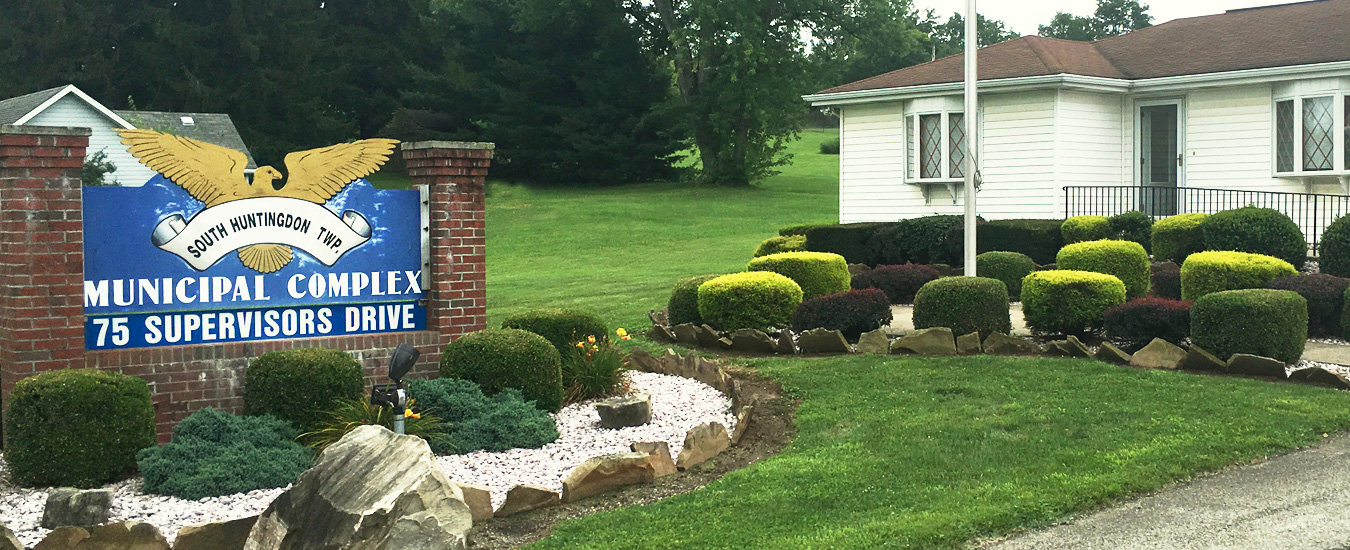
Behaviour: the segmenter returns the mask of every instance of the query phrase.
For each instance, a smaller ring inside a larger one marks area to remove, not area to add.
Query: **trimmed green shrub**
[[[1151,233],[1152,253],[1157,260],[1169,260],[1181,265],[1190,254],[1204,250],[1204,235],[1201,225],[1209,215],[1204,213],[1188,213],[1168,217],[1158,221],[1152,226]]]
[[[503,323],[502,328],[525,330],[542,336],[555,346],[561,353],[577,343],[591,336],[601,340],[608,340],[608,329],[603,320],[591,313],[572,309],[545,308],[526,312],[507,317]]]
[[[1084,215],[1071,217],[1063,221],[1061,228],[1062,236],[1066,244],[1107,239],[1113,238],[1109,218],[1102,216]]]
[[[1170,261],[1156,262],[1152,264],[1152,270],[1150,294],[1157,297],[1177,300],[1181,300],[1181,283],[1180,266]]]
[[[765,240],[759,245],[754,253],[754,257],[758,257],[785,252],[799,252],[806,251],[805,244],[805,237],[800,235],[793,235],[791,236],[775,236]]]
[[[1296,267],[1302,266],[1308,255],[1307,244],[1297,224],[1286,215],[1273,209],[1249,206],[1241,208],[1223,211],[1207,217],[1200,225],[1203,235],[1203,243],[1206,250],[1217,251],[1234,251],[1268,255],[1281,259]]]
[[[1335,337],[1341,335],[1341,319],[1343,315],[1344,295],[1350,284],[1350,279],[1324,274],[1311,274],[1277,278],[1270,283],[1269,288],[1296,292],[1305,298],[1308,304],[1308,336],[1316,336]]]
[[[892,318],[890,302],[883,291],[872,288],[868,288],[816,297],[803,301],[792,315],[792,329],[798,332],[819,328],[838,330],[849,340],[857,340],[860,334],[890,325]]]
[[[1147,252],[1138,243],[1118,240],[1099,240],[1066,245],[1058,254],[1056,264],[1059,269],[1097,272],[1117,276],[1126,286],[1128,300],[1147,295],[1150,285],[1151,264]]]
[[[88,488],[124,478],[134,471],[136,454],[141,449],[154,446],[156,441],[154,409],[148,385],[141,379],[116,373],[90,369],[67,369],[44,372],[19,380],[11,391],[9,405],[4,418],[8,442],[4,450],[4,459],[13,482],[21,486],[63,486]]]
[[[707,281],[722,276],[719,274],[711,274],[682,279],[676,283],[669,299],[667,308],[669,325],[675,325],[689,323],[702,324],[703,320],[698,310],[698,287]]]
[[[938,263],[955,264],[960,263],[962,246],[960,231],[952,232],[952,228],[959,228],[963,223],[963,217],[954,215],[935,215],[903,220],[878,228],[869,244],[872,250],[872,256],[879,264],[898,265],[907,263],[924,264]],[[947,241],[954,237],[959,240],[954,246]]]
[[[1003,282],[997,279],[981,277],[948,277],[933,281],[923,286],[916,295],[913,310],[913,322],[916,329],[939,327],[949,327],[957,336],[979,331],[981,340],[993,332],[1009,333],[1011,328],[1007,287]]]
[[[429,440],[432,451],[438,454],[461,454],[481,450],[491,452],[498,452],[516,448],[539,448],[556,440],[559,436],[554,419],[525,399],[519,390],[507,387],[491,397],[486,397],[479,386],[467,380],[451,378],[441,378],[433,380],[408,380],[409,395],[416,399],[420,410],[434,414],[451,426],[445,437]]]
[[[494,395],[511,387],[520,391],[525,399],[533,401],[538,408],[553,412],[560,409],[563,399],[559,351],[546,339],[535,333],[517,329],[504,328],[483,330],[462,336],[447,345],[441,357],[440,376],[468,380],[477,384],[485,393]]]
[[[1132,300],[1108,310],[1104,314],[1104,332],[1110,338],[1121,344],[1124,349],[1131,352],[1138,350],[1157,337],[1178,345],[1188,336],[1190,325],[1189,313],[1191,302],[1154,297],[1145,297]]]
[[[980,253],[991,251],[1006,251],[1022,253],[1030,257],[1038,264],[1047,264],[1055,262],[1056,253],[1062,248],[1064,243],[1061,232],[1062,220],[1027,219],[993,220],[978,226],[977,235],[977,248]]]
[[[313,450],[294,441],[300,432],[286,422],[270,415],[240,417],[208,407],[194,413],[179,423],[173,430],[172,440],[163,446],[144,449],[137,454],[137,461],[146,492],[194,500],[288,485],[313,464]]]
[[[792,236],[796,235],[805,236],[808,230],[818,227],[837,225],[832,223],[816,223],[814,224],[807,224],[792,226],[781,228],[778,232],[780,236]]]
[[[1342,331],[1340,335],[1342,339],[1350,340],[1350,308],[1346,308],[1342,307],[1341,328]],[[1342,304],[1343,304],[1348,300],[1350,300],[1350,289],[1349,287],[1343,295]]]
[[[1027,255],[1015,252],[996,251],[982,253],[976,257],[978,276],[996,279],[1002,281],[1006,287],[1010,299],[1020,299],[1021,283],[1023,278],[1035,270],[1035,262]]]
[[[765,271],[753,271],[722,276],[703,283],[698,289],[699,314],[710,325],[723,331],[732,331],[743,328],[765,329],[771,327],[790,327],[791,316],[803,299],[802,289],[795,281],[777,273]]]
[[[1126,287],[1120,279],[1112,275],[1093,272],[1070,270],[1035,271],[1023,280],[1022,295],[1023,314],[1028,327],[1034,331],[1047,334],[1082,334],[1096,330],[1103,325],[1105,311],[1126,302]]]
[[[823,141],[819,147],[820,154],[833,155],[839,155],[841,148],[841,139],[835,137],[835,139]]]
[[[1129,211],[1109,217],[1109,224],[1113,239],[1129,241],[1138,243],[1147,251],[1151,250],[1151,234],[1154,221],[1152,217],[1139,211]]]
[[[317,348],[301,348],[269,352],[250,362],[246,371],[243,395],[245,414],[252,415],[268,414],[289,422],[303,432],[313,429],[339,401],[363,399],[365,382],[362,367],[347,353],[340,350]]]
[[[1324,229],[1319,242],[1319,272],[1340,277],[1350,277],[1350,214],[1336,219]]]
[[[844,257],[836,254],[813,252],[791,252],[770,255],[752,259],[747,265],[746,271],[766,271],[781,274],[795,281],[802,290],[804,299],[846,291],[850,288],[851,275]]]
[[[1193,344],[1225,361],[1237,353],[1253,354],[1292,363],[1299,361],[1306,343],[1308,319],[1307,301],[1294,291],[1267,289],[1246,289],[1209,293],[1195,300],[1191,310],[1191,337]]]
[[[1241,252],[1219,251],[1206,251],[1190,255],[1181,267],[1182,299],[1195,300],[1206,294],[1230,290],[1266,288],[1275,278],[1297,274],[1295,267],[1284,261],[1270,256]]]
[[[812,227],[806,230],[806,247],[807,251],[833,253],[843,256],[848,263],[857,263],[875,266],[877,262],[869,243],[878,229],[890,224],[869,222],[864,223],[821,225]]]
[[[875,288],[884,292],[892,304],[912,303],[916,292],[925,284],[940,277],[938,272],[930,266],[913,264],[879,266],[874,269],[857,274],[851,279],[851,285],[853,289]]]

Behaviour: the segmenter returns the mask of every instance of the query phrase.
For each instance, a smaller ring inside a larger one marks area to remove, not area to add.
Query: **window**
[[[951,113],[949,117],[949,173],[952,178],[963,178],[966,159],[966,150],[964,122],[964,116],[960,113]]]
[[[907,116],[905,120],[906,144],[906,179],[911,182],[938,181],[948,181],[963,178],[967,156],[966,131],[963,112],[940,112],[936,113],[925,113]]]
[[[1294,133],[1293,100],[1276,102],[1276,148],[1277,152],[1276,167],[1277,172],[1293,172]]]
[[[1305,175],[1332,172],[1345,172],[1350,169],[1350,149],[1344,145],[1350,140],[1350,94],[1329,94],[1277,100],[1274,105],[1274,161],[1276,174]]]

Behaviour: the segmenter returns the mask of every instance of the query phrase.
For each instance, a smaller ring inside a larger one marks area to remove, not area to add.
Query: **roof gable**
[[[64,86],[40,91],[0,101],[0,124],[13,124],[30,114],[40,106],[52,99],[66,88]]]
[[[114,111],[120,116],[140,128],[156,130],[194,139],[243,152],[248,158],[247,169],[256,169],[257,165],[229,115],[217,113],[189,113],[150,111]],[[191,119],[191,124],[185,123],[184,118]]]

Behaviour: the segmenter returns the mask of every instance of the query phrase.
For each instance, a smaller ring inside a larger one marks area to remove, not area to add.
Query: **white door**
[[[1182,120],[1180,102],[1141,105],[1138,110],[1139,139],[1140,193],[1139,210],[1156,217],[1178,214],[1178,188],[1180,183],[1183,160],[1180,141]]]

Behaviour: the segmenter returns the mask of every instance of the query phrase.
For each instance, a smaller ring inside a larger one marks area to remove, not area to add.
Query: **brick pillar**
[[[83,297],[83,263],[81,171],[90,134],[90,129],[0,125],[0,400],[6,408],[10,391],[18,380],[42,370],[85,367]]]
[[[431,267],[431,287],[428,291],[428,329],[439,332],[442,346],[460,335],[486,328],[485,210],[484,187],[494,148],[492,143],[429,141],[402,144],[408,172],[416,186],[425,186],[429,192]]]

